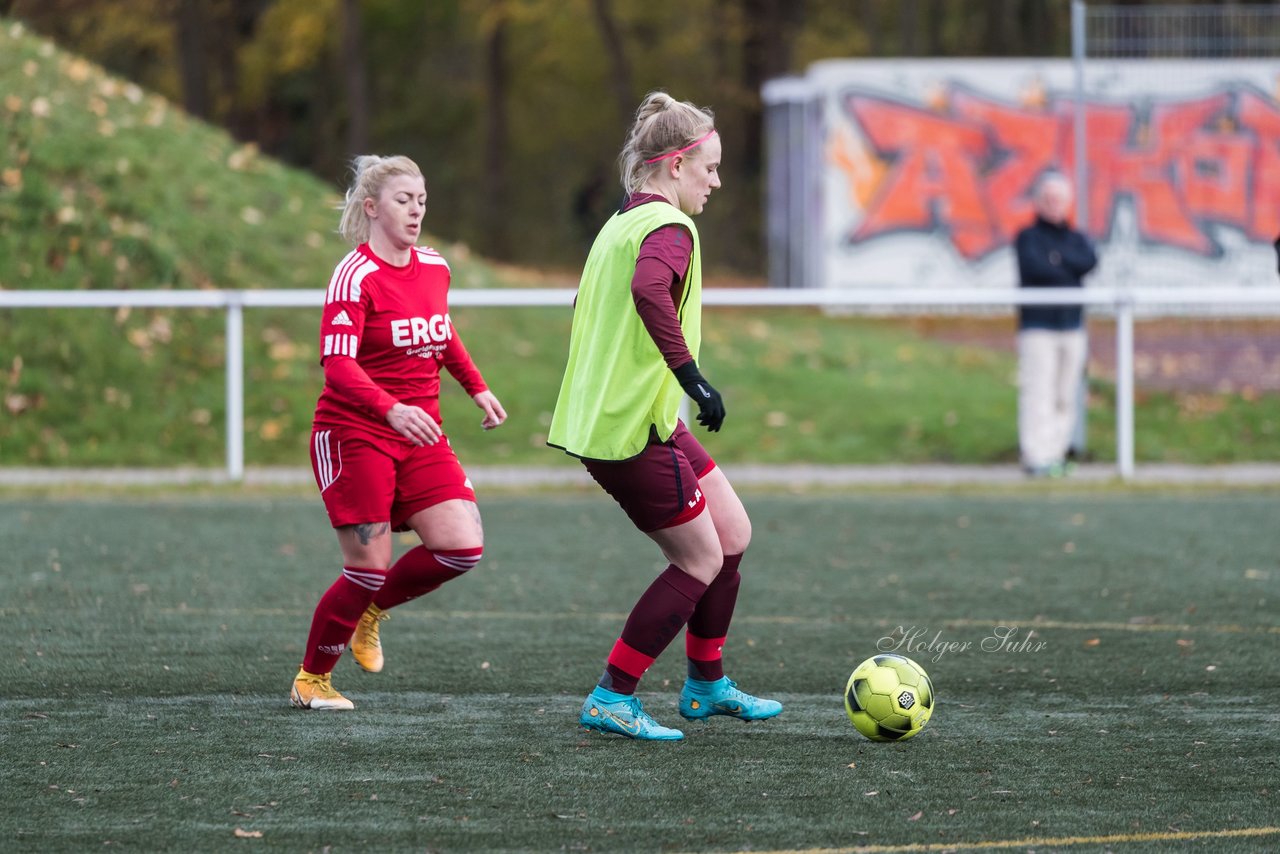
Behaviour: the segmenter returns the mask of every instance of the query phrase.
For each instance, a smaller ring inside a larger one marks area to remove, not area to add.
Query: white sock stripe
[[[459,572],[465,572],[476,566],[481,559],[482,555],[467,556],[444,555],[432,552],[432,555],[441,565]]]
[[[472,565],[477,564],[482,557],[478,555],[474,556],[443,555],[438,553],[433,553],[437,560],[443,563],[471,564]]]
[[[344,574],[351,576],[357,576],[366,577],[372,579],[378,579],[385,578],[387,571],[381,570],[354,568],[344,567]]]
[[[343,574],[347,579],[353,583],[368,589],[376,591],[380,589],[385,582],[386,572],[366,571],[353,570],[344,567]]]

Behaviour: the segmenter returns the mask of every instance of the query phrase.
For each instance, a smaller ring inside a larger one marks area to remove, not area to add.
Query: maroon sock
[[[688,674],[690,678],[705,681],[714,681],[723,677],[722,651],[735,607],[741,580],[738,569],[743,554],[725,555],[721,571],[712,581],[691,615],[686,632],[686,650],[688,658]]]
[[[322,674],[331,672],[348,644],[359,619],[383,583],[386,573],[383,569],[344,567],[343,573],[323,595],[315,611],[302,666],[309,673]]]
[[[621,636],[615,644],[608,658],[606,669],[599,682],[601,687],[622,694],[633,694],[644,672],[678,634],[689,618],[708,586],[670,564],[640,597],[625,623]]]
[[[464,574],[478,563],[483,553],[483,547],[430,551],[424,546],[417,546],[404,554],[389,570],[385,583],[372,602],[379,608],[385,610],[429,593],[443,584]]]

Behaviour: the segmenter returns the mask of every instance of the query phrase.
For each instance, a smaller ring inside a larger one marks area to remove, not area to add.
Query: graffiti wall
[[[1051,169],[1075,176],[1074,71],[1069,61],[848,61],[817,64],[807,75],[821,98],[822,279],[827,286],[1011,286],[1017,279],[1010,245],[1017,231],[1033,219],[1030,195],[1038,176]],[[1102,264],[1090,284],[1274,286],[1277,282],[1274,241],[1280,232],[1280,61],[1166,62],[1091,62],[1086,75],[1087,213],[1084,229],[1097,243]]]

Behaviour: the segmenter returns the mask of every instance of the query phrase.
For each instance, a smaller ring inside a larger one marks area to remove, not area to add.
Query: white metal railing
[[[1251,288],[1229,287],[1197,289],[1140,287],[1127,289],[1101,288],[1044,288],[796,289],[708,288],[703,291],[703,305],[721,307],[833,307],[846,308],[997,307],[1017,305],[1085,305],[1113,309],[1116,320],[1116,460],[1118,475],[1127,481],[1134,475],[1134,314],[1142,308],[1212,306],[1246,310],[1262,306],[1280,306],[1280,288]],[[22,291],[0,290],[0,308],[115,308],[119,307],[220,308],[226,311],[226,467],[229,480],[240,481],[244,474],[244,360],[243,309],[248,308],[291,307],[319,309],[323,304],[324,290],[93,290],[83,291],[37,290]],[[449,293],[452,307],[571,307],[576,290],[566,289],[456,289]]]

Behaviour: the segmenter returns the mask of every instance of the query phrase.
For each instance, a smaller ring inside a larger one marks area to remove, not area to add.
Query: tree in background
[[[486,227],[485,247],[490,255],[504,259],[512,257],[511,233],[508,208],[510,147],[508,98],[511,84],[511,73],[508,49],[508,33],[510,25],[510,3],[506,0],[488,0],[482,19],[484,51],[484,76],[485,136],[482,186],[483,198],[482,213]]]
[[[341,0],[341,59],[340,66],[344,72],[347,113],[347,153],[352,156],[369,151],[370,142],[369,124],[370,120],[370,107],[360,0]]]
[[[772,76],[801,72],[819,58],[874,56],[1066,55],[1070,45],[1069,0],[430,0],[0,0],[0,13],[25,19],[33,29],[186,107],[267,152],[341,185],[350,156],[364,150],[407,153],[424,166],[431,195],[428,230],[502,260],[579,267],[587,241],[620,198],[614,159],[640,95],[656,87],[714,108],[725,137],[724,188],[699,224],[710,244],[731,247],[707,266],[757,276],[763,265],[760,189],[762,174],[760,85]]]

